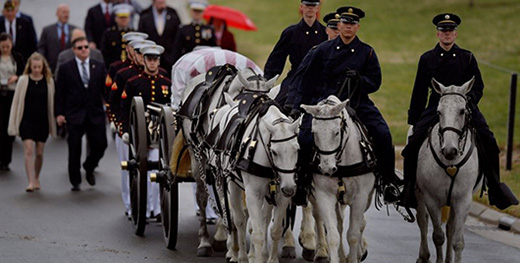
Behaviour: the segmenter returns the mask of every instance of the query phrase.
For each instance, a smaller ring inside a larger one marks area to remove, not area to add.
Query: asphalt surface
[[[92,187],[83,182],[81,192],[71,192],[67,171],[67,148],[66,141],[59,139],[49,139],[46,145],[41,180],[42,190],[30,194],[24,191],[27,181],[23,165],[23,150],[21,142],[18,138],[14,145],[13,159],[10,172],[0,172],[0,248],[0,263],[91,262],[207,262],[208,258],[196,258],[198,220],[193,209],[194,202],[190,184],[181,184],[180,191],[179,232],[177,250],[173,251],[165,249],[160,224],[152,222],[147,225],[145,237],[138,237],[133,234],[133,225],[125,218],[120,193],[121,182],[118,163],[113,141],[109,138],[109,146],[96,172],[96,186]],[[404,222],[400,216],[393,211],[387,216],[386,211],[378,211],[372,207],[367,213],[366,237],[369,245],[369,256],[365,262],[415,262],[419,249],[419,230],[417,225]],[[520,250],[520,236],[504,231],[469,218],[465,235],[466,246],[463,255],[463,262],[519,262]],[[38,34],[44,26],[55,21],[55,7],[61,2],[68,2],[71,6],[71,22],[82,27],[87,8],[97,3],[97,0],[62,0],[23,0],[21,10],[33,16]],[[225,262],[224,253],[216,253],[210,260],[214,262]],[[298,258],[294,260],[281,260],[281,262],[304,262],[300,255],[301,249],[297,248]],[[168,1],[181,6],[183,1]],[[142,6],[147,6],[149,1],[141,0]],[[430,241],[430,248],[434,257],[434,247]],[[210,232],[214,233],[214,228],[210,225]],[[294,230],[298,234],[298,223]]]

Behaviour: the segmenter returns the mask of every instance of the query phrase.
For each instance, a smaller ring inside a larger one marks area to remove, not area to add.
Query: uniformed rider
[[[434,17],[432,22],[437,28],[438,43],[433,49],[428,51],[421,56],[419,62],[408,113],[408,124],[413,126],[413,134],[408,139],[408,143],[402,153],[404,160],[404,175],[406,183],[403,193],[403,205],[413,208],[417,207],[414,192],[415,187],[418,153],[422,144],[427,137],[429,129],[439,121],[437,110],[440,98],[438,93],[432,92],[431,81],[433,77],[445,86],[454,85],[461,85],[475,77],[475,81],[471,90],[467,95],[469,106],[471,110],[471,124],[476,129],[478,141],[479,160],[483,163],[490,204],[502,209],[518,204],[518,200],[511,191],[504,183],[500,183],[499,174],[499,149],[493,133],[487,124],[477,105],[483,94],[484,85],[476,58],[470,51],[461,48],[454,43],[458,34],[457,29],[461,22],[460,16],[450,13],[443,13]]]
[[[340,22],[338,26],[340,34],[336,39],[322,43],[311,52],[305,60],[309,62],[304,67],[298,70],[303,72],[300,80],[295,80],[297,89],[292,115],[297,115],[301,104],[314,105],[331,95],[336,95],[342,100],[350,99],[350,105],[356,112],[357,116],[367,129],[375,148],[378,170],[382,177],[382,182],[385,186],[384,195],[385,201],[391,203],[399,200],[399,191],[397,185],[401,182],[395,174],[395,155],[389,128],[380,112],[371,100],[368,95],[377,91],[380,87],[382,79],[381,69],[376,53],[372,47],[360,40],[356,34],[360,27],[359,20],[366,15],[361,9],[349,6],[339,8],[337,12],[340,16]],[[309,166],[311,162],[313,139],[311,132],[311,116],[306,114],[301,125],[299,140],[301,149],[299,157],[299,161],[303,171],[308,174],[299,174],[298,182],[299,186],[298,192],[301,193],[301,185],[305,186],[310,185],[312,178],[311,170]],[[297,197],[292,201],[301,202],[302,197]]]
[[[110,28],[105,31],[101,40],[101,49],[105,62],[107,68],[114,62],[121,60],[126,60],[127,55],[126,50],[126,43],[122,39],[123,35],[128,32],[133,31],[130,27],[130,16],[133,9],[132,5],[124,4],[114,5],[113,10],[115,15],[115,19],[116,25]]]
[[[287,74],[287,77],[282,81],[280,91],[275,99],[279,104],[283,106],[286,114],[290,113],[292,103],[285,101],[289,99],[288,93],[290,89],[290,84],[297,69],[309,50],[313,47],[327,40],[327,35],[325,31],[325,27],[317,20],[317,14],[320,9],[320,0],[301,0],[300,8],[303,16],[299,23],[289,26],[284,30],[269,56],[264,68],[264,78],[270,79],[282,73],[288,56],[291,64],[291,68]]]

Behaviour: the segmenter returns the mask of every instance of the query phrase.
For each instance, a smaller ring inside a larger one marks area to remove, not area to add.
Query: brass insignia
[[[114,82],[112,86],[111,85],[111,90],[114,91],[116,91],[118,88],[117,83]]]
[[[105,82],[106,87],[111,87],[113,81],[111,77],[109,76],[111,75],[107,75]]]
[[[214,73],[210,71],[209,73],[208,71],[208,75],[210,75],[210,76]]]
[[[248,101],[244,100],[243,99],[242,104],[246,104],[247,102]]]
[[[348,13],[353,13],[353,9],[351,8],[349,8],[348,11]]]
[[[450,19],[450,16],[447,14],[446,13],[445,18],[446,20]]]
[[[126,99],[127,97],[126,91],[124,90],[121,96],[122,99]]]
[[[335,14],[335,18],[338,19],[341,17],[339,14]]]
[[[458,170],[458,168],[454,166],[449,166],[451,167],[448,167],[447,166],[446,171],[451,177],[455,176]]]

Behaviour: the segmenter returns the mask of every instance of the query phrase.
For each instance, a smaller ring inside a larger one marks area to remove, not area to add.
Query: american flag
[[[205,73],[210,69],[215,66],[223,65],[227,63],[235,66],[239,70],[243,70],[247,68],[251,68],[258,74],[263,74],[262,69],[257,66],[253,61],[238,53],[216,47],[196,47],[195,50],[183,56],[176,62],[172,68],[172,98],[172,107],[177,110],[180,104],[185,86],[190,80],[200,74]]]

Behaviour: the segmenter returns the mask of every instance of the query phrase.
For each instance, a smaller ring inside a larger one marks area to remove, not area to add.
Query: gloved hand
[[[360,79],[360,75],[358,71],[356,70],[352,70],[350,69],[346,71],[346,77],[352,79],[350,80],[356,81]]]
[[[301,110],[298,108],[293,108],[290,113],[289,116],[295,120],[299,118],[301,114]]]
[[[128,140],[130,140],[129,135],[129,133],[124,133],[121,138],[122,138],[122,140],[125,144],[129,145],[130,141]]]
[[[117,128],[117,127],[113,121],[111,121],[110,124],[110,128],[113,133],[116,133],[118,131]]]

